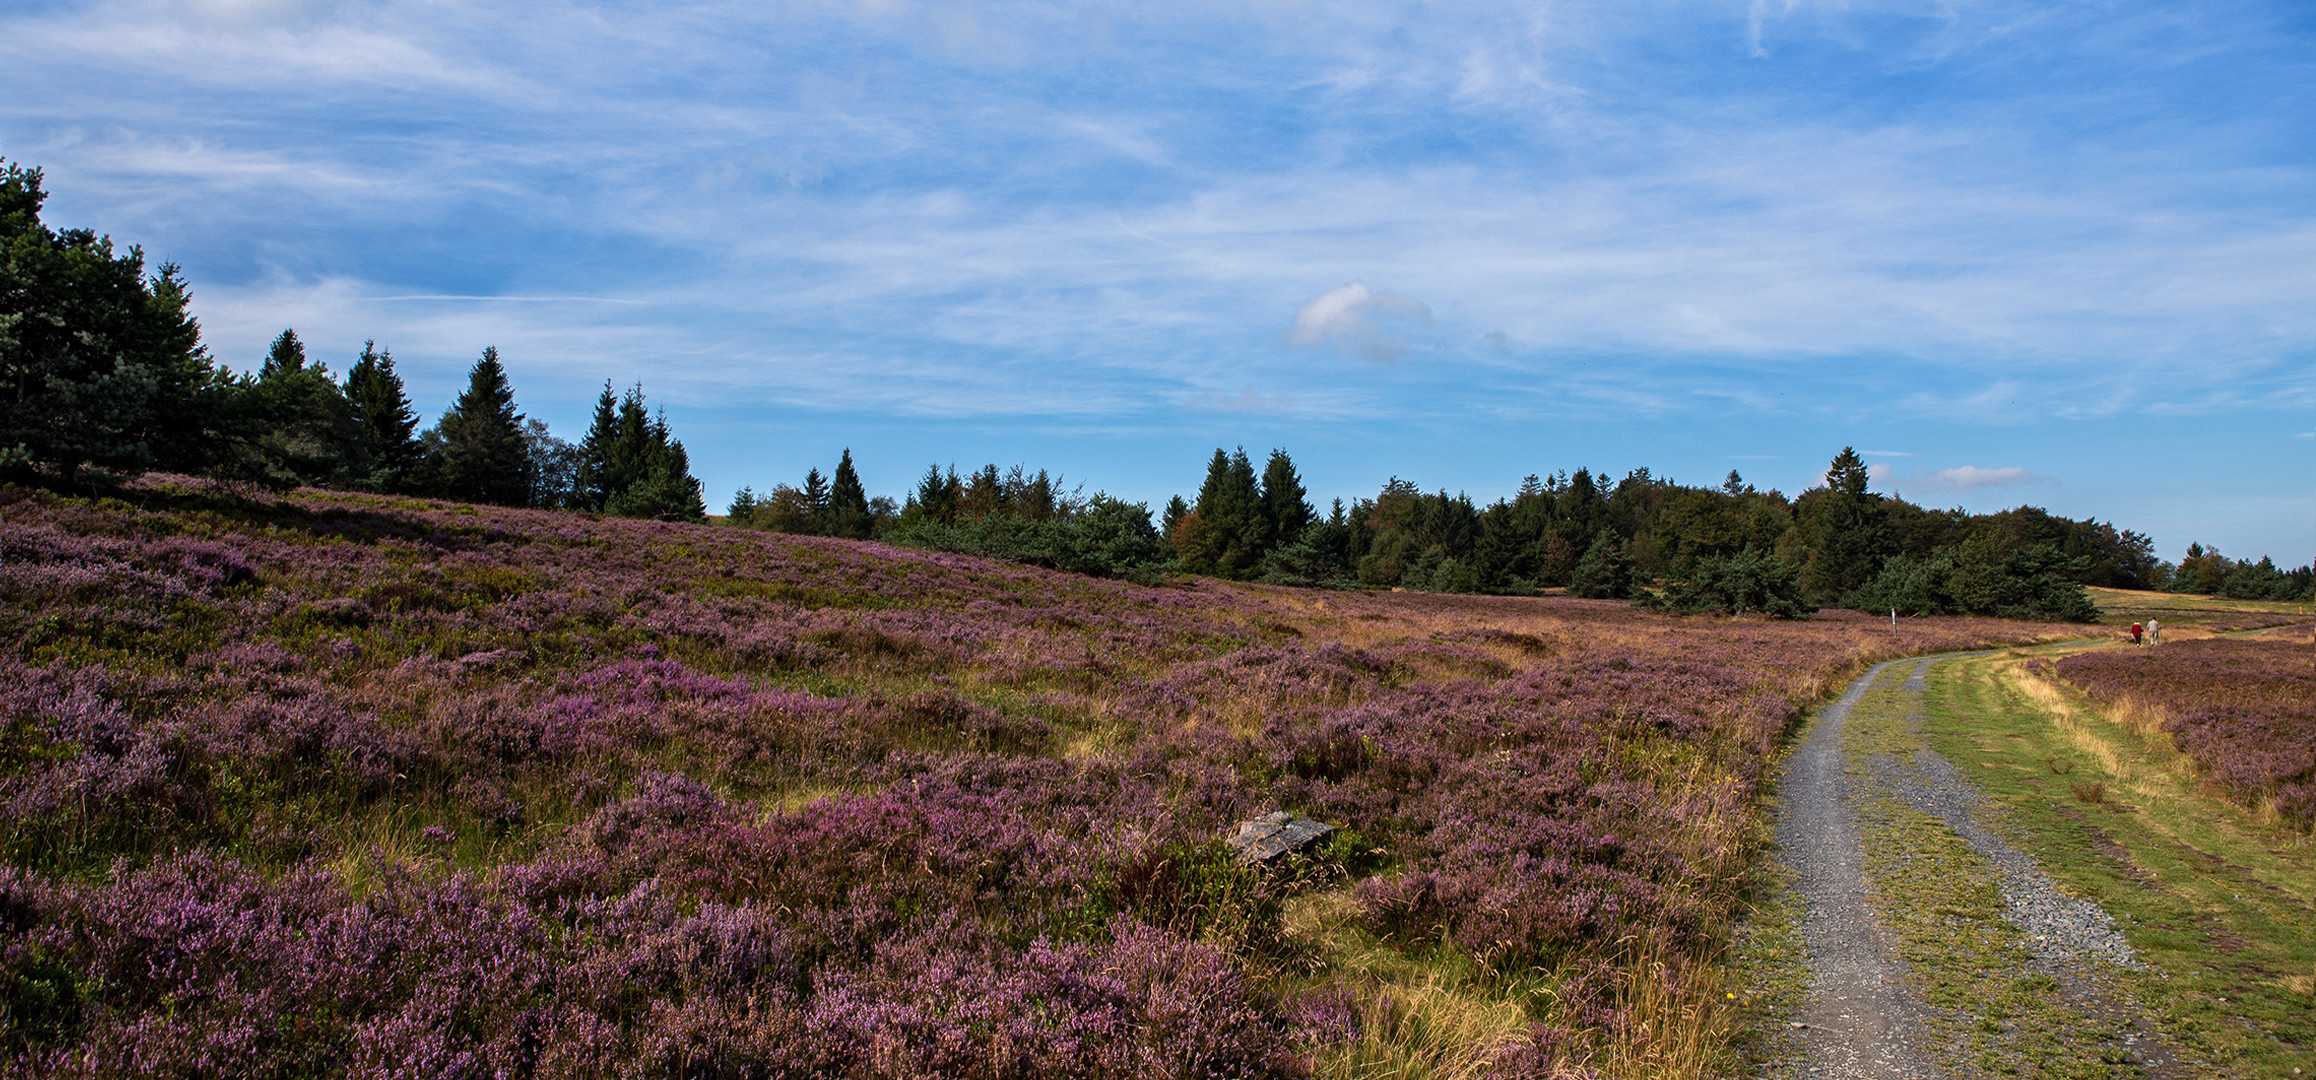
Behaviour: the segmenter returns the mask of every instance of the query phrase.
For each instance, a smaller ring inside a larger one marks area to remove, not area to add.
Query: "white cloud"
[[[1897,476],[1890,466],[1882,464],[1869,465],[1869,473],[1875,480],[1913,491],[1942,492],[1955,493],[1990,487],[2007,487],[2050,482],[2053,478],[2034,473],[2023,467],[1996,467],[1962,466],[1931,470],[1918,470],[1908,476]]]
[[[1347,356],[1356,356],[1376,362],[1393,362],[1405,355],[1410,343],[1388,331],[1375,320],[1380,315],[1428,326],[1433,322],[1430,308],[1419,300],[1391,293],[1372,290],[1356,281],[1321,294],[1300,307],[1289,343],[1299,348],[1333,344]]]

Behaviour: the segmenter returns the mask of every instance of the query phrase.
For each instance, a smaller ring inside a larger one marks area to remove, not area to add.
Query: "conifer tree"
[[[752,522],[759,500],[750,486],[744,485],[736,492],[728,505],[726,516],[730,524],[745,526]]]
[[[1600,599],[1614,599],[1629,597],[1633,591],[1632,570],[1621,540],[1613,531],[1603,529],[1595,538],[1586,552],[1577,562],[1570,575],[1568,593],[1572,596]]]
[[[1868,491],[1870,476],[1861,456],[1847,446],[1830,462],[1824,487],[1804,493],[1795,505],[1795,528],[1806,551],[1803,582],[1812,598],[1822,603],[1837,603],[1876,576],[1889,553],[1881,497]]]
[[[828,513],[829,535],[865,540],[870,535],[872,523],[867,496],[854,467],[848,447],[846,447],[837,466],[828,495],[829,508]]]
[[[254,427],[254,456],[232,470],[278,486],[349,482],[355,469],[358,438],[347,398],[323,365],[308,366],[305,348],[292,329],[286,329],[272,342],[257,379],[242,386],[243,414]]]
[[[926,520],[943,524],[953,523],[957,515],[961,481],[952,465],[945,475],[938,464],[932,464],[920,482],[913,500]]]
[[[116,254],[111,240],[86,229],[53,230],[39,220],[45,200],[41,172],[0,160],[0,451],[12,459],[49,464],[70,480],[84,464],[128,472],[156,467],[198,472],[217,460],[220,448],[240,445],[248,436],[245,410],[236,407],[239,386],[213,365],[187,308],[189,295],[175,265],[164,264],[148,278],[140,248]]]
[[[814,467],[809,469],[802,490],[805,509],[815,525],[815,533],[825,528],[829,506],[829,492],[827,479]]]
[[[259,376],[261,380],[302,370],[307,359],[304,347],[292,328],[286,328],[271,344],[266,358],[261,367]]]
[[[1179,494],[1170,497],[1163,511],[1161,529],[1162,535],[1172,539],[1177,524],[1191,513],[1189,506]]]
[[[439,423],[442,493],[451,498],[505,505],[523,505],[531,495],[522,415],[517,411],[512,391],[495,346],[487,347],[470,373],[470,385]]]
[[[390,492],[403,491],[409,487],[422,450],[414,436],[419,422],[389,351],[375,348],[375,341],[366,341],[362,354],[348,372],[343,390],[353,431],[353,443],[349,459],[348,483],[361,489]]]
[[[1242,447],[1232,454],[1217,448],[1194,510],[1195,525],[1184,538],[1183,563],[1194,572],[1241,578],[1253,576],[1268,548],[1271,529],[1253,467]]]
[[[1293,543],[1316,516],[1306,497],[1306,491],[1287,452],[1282,449],[1274,449],[1269,457],[1261,482],[1261,499],[1269,532],[1268,547],[1275,548]]]
[[[614,481],[611,463],[621,436],[619,402],[610,382],[606,380],[596,405],[589,428],[580,444],[580,460],[577,487],[579,500],[583,509],[601,511],[615,494],[624,491],[625,485]]]

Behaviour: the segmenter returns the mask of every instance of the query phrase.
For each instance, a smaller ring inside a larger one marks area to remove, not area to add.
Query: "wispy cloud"
[[[2024,467],[1995,467],[1963,466],[1917,471],[1902,475],[1887,464],[1876,463],[1868,466],[1869,476],[1878,483],[1907,491],[1934,493],[1960,493],[1984,488],[2009,487],[2052,482],[2052,478],[2034,473]]]
[[[1403,321],[1426,327],[1433,323],[1430,307],[1412,298],[1372,289],[1358,281],[1319,294],[1301,306],[1288,342],[1297,347],[1332,345],[1347,355],[1379,362],[1393,362],[1408,352],[1409,342],[1388,329],[1385,323]]]
[[[95,227],[186,267],[210,343],[232,363],[252,363],[282,324],[350,356],[364,338],[390,339],[412,378],[451,388],[482,343],[499,343],[530,394],[642,377],[672,405],[987,422],[997,429],[1358,422],[1373,442],[1446,463],[1601,430],[1665,427],[1707,467],[1735,448],[1816,464],[1844,443],[1907,445],[1935,460],[1941,428],[2019,433],[2132,418],[2207,425],[2316,406],[2316,160],[2297,101],[2311,33],[2255,5],[2050,4],[1675,0],[1425,6],[1390,0],[981,5],[952,0],[447,5],[416,0],[61,0],[0,10],[0,153],[48,168],[52,220]],[[1909,490],[1984,490],[2001,480],[1908,471]],[[1766,426],[1816,445],[1758,441]],[[1443,429],[1471,439],[1452,460]]]

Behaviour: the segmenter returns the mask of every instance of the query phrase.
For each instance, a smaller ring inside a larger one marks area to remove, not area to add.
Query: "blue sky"
[[[1317,497],[1371,495],[1388,475],[1492,500],[1530,473],[1582,466],[1801,490],[1844,444],[1868,452],[1882,490],[1982,511],[2028,502],[2149,532],[2173,560],[2190,540],[2301,565],[2316,547],[2316,7],[2300,2],[1754,2],[971,4],[899,0],[661,5],[250,0],[19,1],[0,14],[0,155],[47,170],[52,223],[92,226],[184,267],[215,355],[246,369],[286,324],[339,372],[371,337],[391,347],[424,413],[439,414],[486,343],[503,350],[523,408],[575,437],[601,384],[641,381],[689,447],[715,507],[740,485],[794,481],[850,445],[872,491],[899,494],[929,462],[1028,464],[1137,500],[1193,492],[1214,446],[1288,447]]]

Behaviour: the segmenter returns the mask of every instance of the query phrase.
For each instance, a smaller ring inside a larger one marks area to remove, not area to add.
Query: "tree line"
[[[312,358],[292,328],[279,334],[254,372],[237,375],[209,356],[176,266],[165,264],[148,276],[140,248],[116,251],[110,239],[86,230],[54,230],[39,219],[46,198],[40,171],[0,161],[0,472],[51,477],[65,485],[156,470],[252,481],[279,488],[301,485],[693,520],[704,518],[703,494],[680,441],[647,409],[639,386],[619,397],[606,385],[587,435],[576,446],[520,412],[496,347],[485,348],[469,374],[468,386],[433,425],[423,429],[390,353],[369,341],[341,380]]]
[[[734,525],[976,553],[1080,572],[1149,579],[1173,571],[1305,586],[1520,594],[1560,588],[1576,596],[1627,599],[1674,611],[1758,612],[1797,617],[1826,604],[1913,615],[1964,613],[2051,619],[2092,618],[2085,586],[2170,589],[2253,599],[2316,599],[2316,571],[2228,559],[2197,543],[2177,565],[2157,560],[2147,537],[2094,520],[2073,520],[2027,506],[1988,515],[1928,508],[1870,489],[1864,461],[1847,447],[1831,461],[1823,483],[1793,496],[1757,489],[1732,471],[1718,487],[1688,487],[1639,468],[1618,479],[1583,468],[1527,477],[1515,495],[1485,505],[1393,477],[1373,496],[1316,510],[1287,451],[1271,450],[1259,472],[1245,450],[1214,450],[1195,500],[1173,497],[1154,520],[1148,505],[1065,487],[1045,470],[931,467],[903,501],[867,495],[848,447],[828,475],[813,467],[799,485],[739,490],[726,517]],[[73,485],[88,477],[166,470],[285,486],[309,485],[679,520],[704,519],[704,497],[683,445],[637,387],[604,386],[587,433],[574,445],[520,412],[496,348],[484,348],[461,395],[424,430],[388,351],[368,342],[341,380],[309,356],[293,329],[281,332],[254,373],[235,374],[209,356],[175,265],[147,273],[141,249],[116,250],[109,237],[42,224],[41,172],[0,161],[0,474]]]
[[[1215,449],[1195,499],[1171,498],[1154,524],[1146,505],[1062,490],[1047,473],[987,466],[964,476],[934,465],[903,504],[862,495],[848,449],[830,486],[815,467],[802,488],[780,485],[765,499],[743,489],[728,518],[736,525],[895,542],[1117,576],[1144,577],[1178,571],[1296,586],[1512,594],[1558,589],[1579,597],[1632,600],[1661,610],[1801,616],[1828,605],[1904,615],[1967,614],[2084,622],[2098,615],[2085,587],[2195,591],[2264,599],[2311,599],[2311,569],[2279,570],[2270,560],[2231,562],[2196,544],[2177,566],[2157,559],[2148,536],[2093,519],[2073,520],[2030,505],[1988,514],[1926,507],[1872,489],[1863,458],[1847,447],[1830,460],[1824,481],[1792,497],[1749,484],[1734,470],[1716,487],[1687,486],[1639,468],[1618,479],[1583,468],[1527,477],[1515,495],[1486,505],[1394,477],[1374,496],[1314,508],[1290,454],[1274,448],[1259,471],[1246,451]]]

